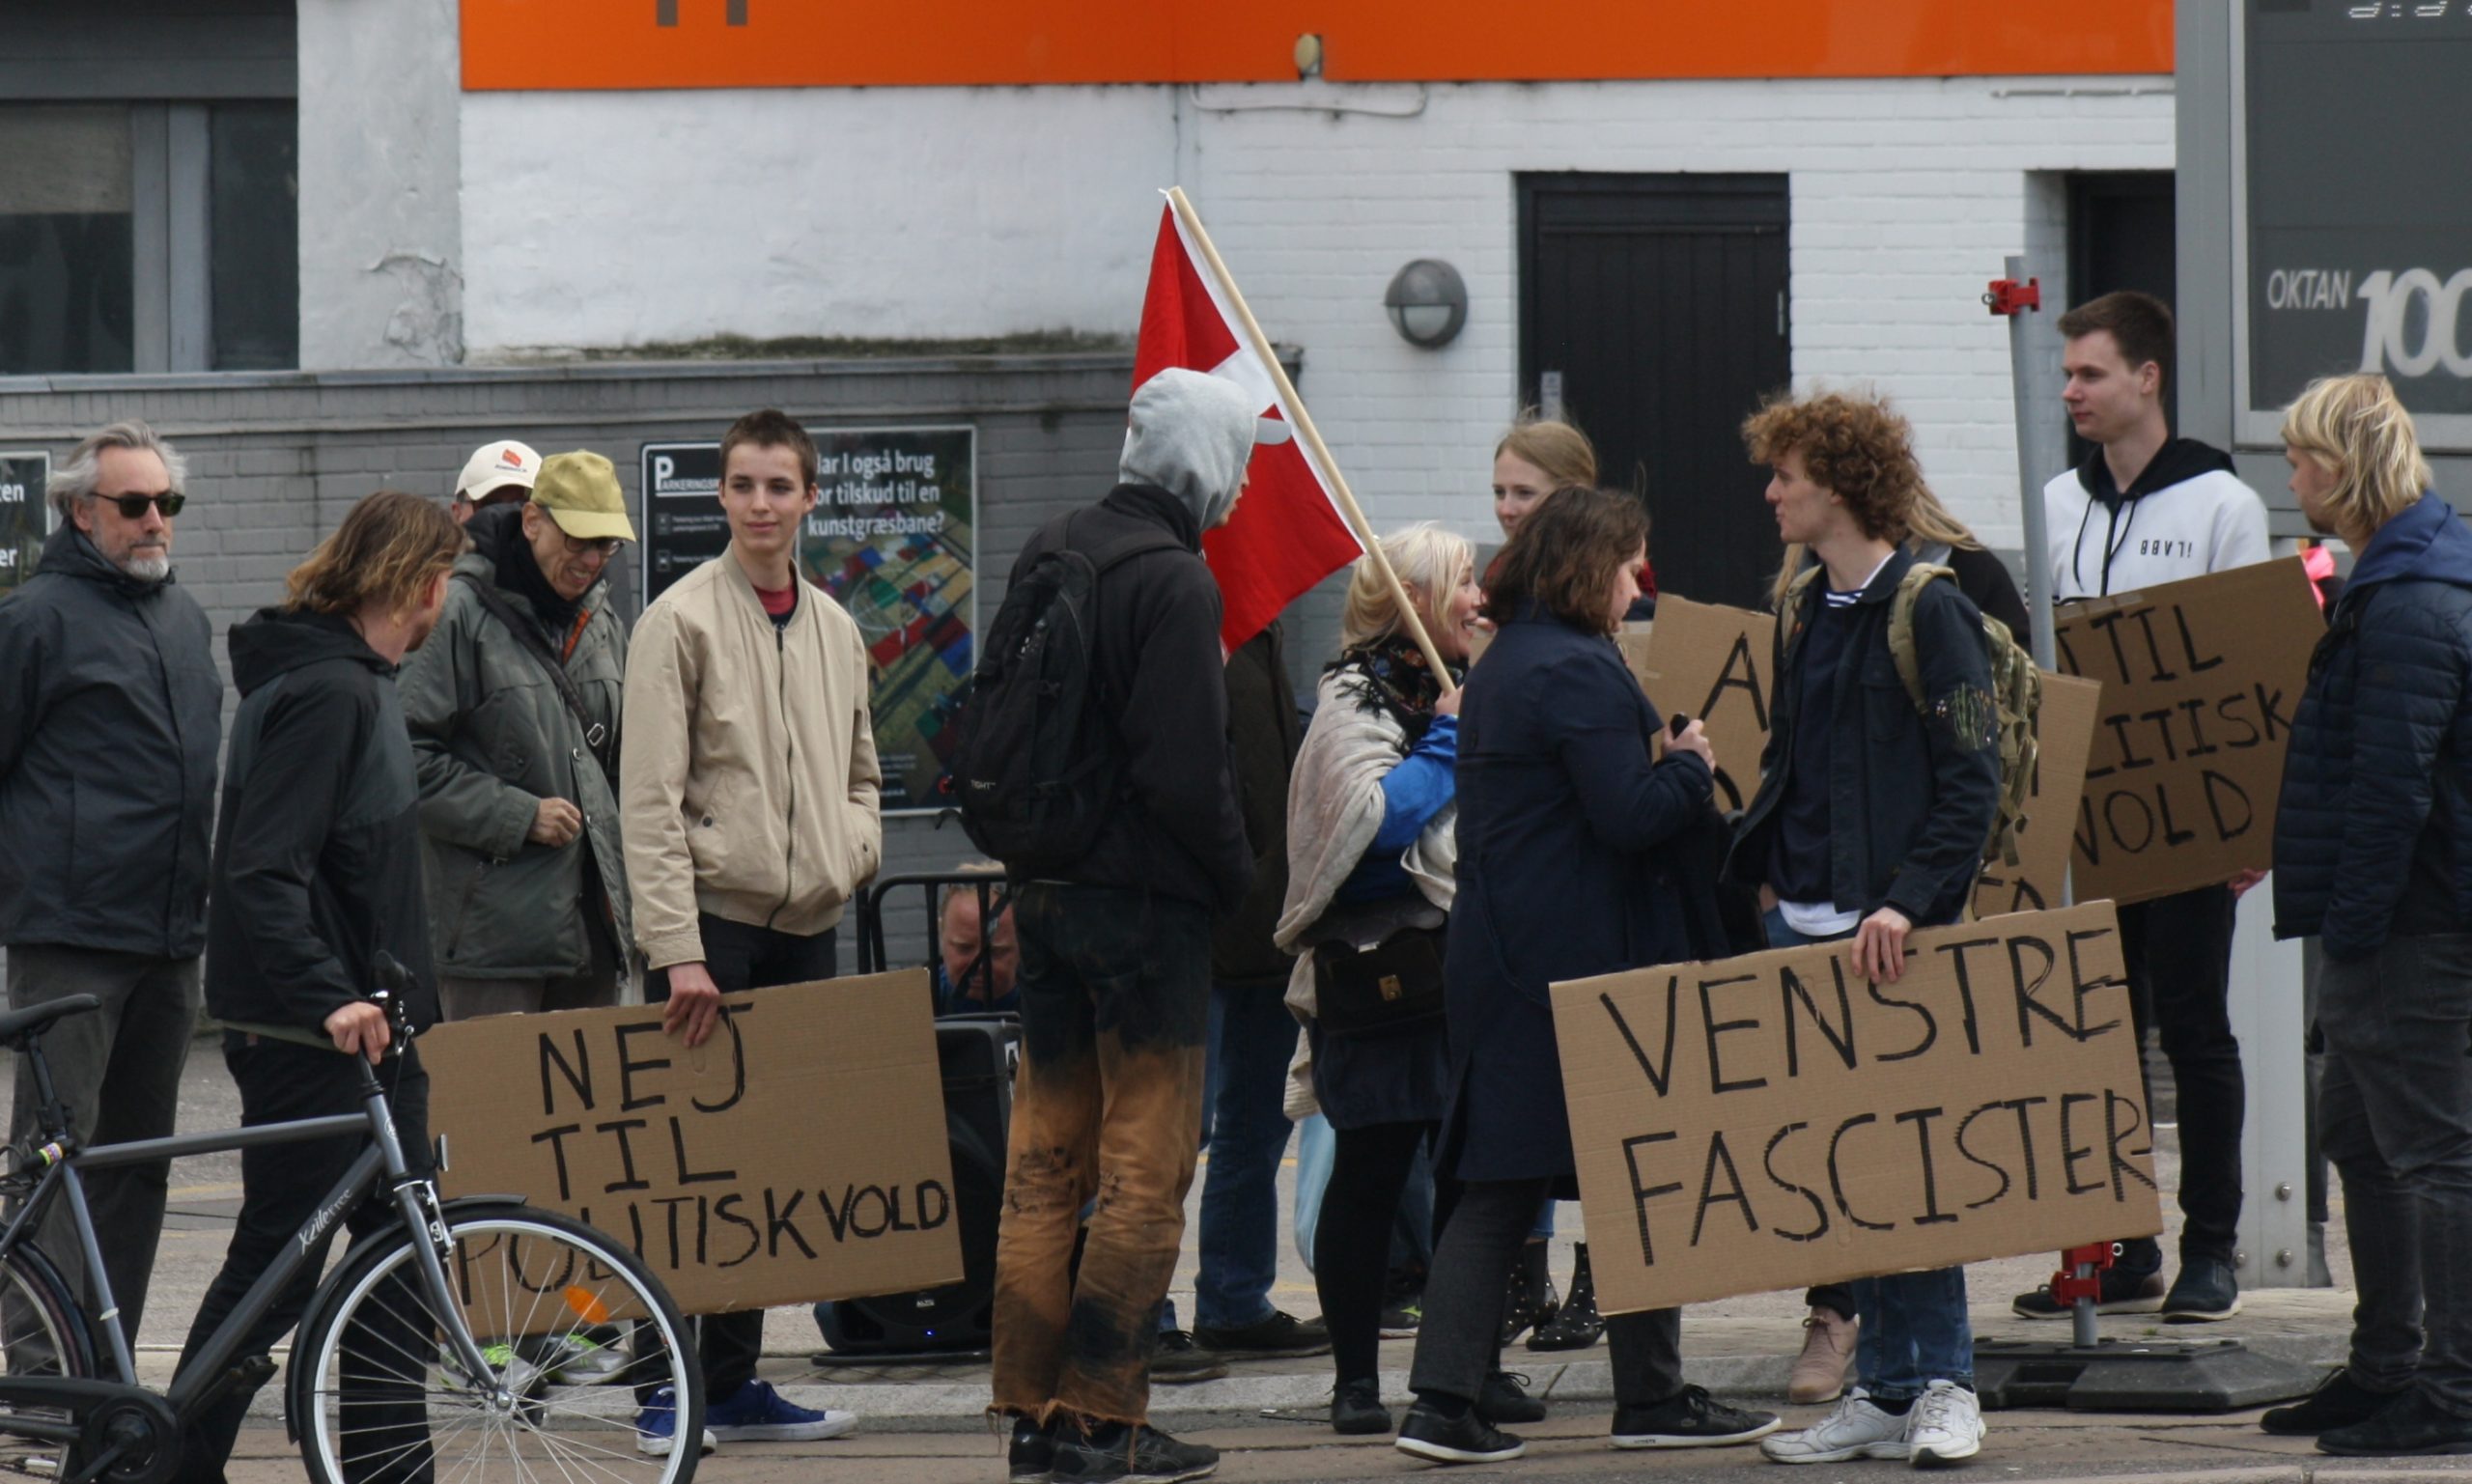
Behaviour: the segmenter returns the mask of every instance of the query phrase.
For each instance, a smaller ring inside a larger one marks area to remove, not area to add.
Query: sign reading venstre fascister
[[[1872,985],[1852,975],[1840,942],[1557,984],[1551,990],[1599,1304],[1619,1313],[2024,1253],[2160,1231],[2161,1221],[2118,929],[2109,902],[2018,914],[1914,934],[1899,982]]]
[[[688,1314],[927,1289],[963,1278],[940,1069],[923,969],[725,994],[726,1018],[703,1046],[690,1050],[663,1031],[660,1005],[484,1018],[440,1025],[422,1037],[421,1053],[432,1078],[432,1129],[448,1137],[447,1194],[509,1192],[577,1217],[626,1243],[650,1265]]]
[[[2284,758],[2311,655],[2325,627],[2299,560],[2288,558],[2067,605],[2057,614],[2057,657],[2064,671],[2101,682],[2101,701],[2074,832],[2073,885],[2078,898],[2135,902],[2227,882],[2242,870],[2268,868]]]

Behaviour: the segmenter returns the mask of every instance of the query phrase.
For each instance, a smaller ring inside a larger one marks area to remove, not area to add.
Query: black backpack
[[[1018,878],[1058,871],[1077,863],[1094,848],[1111,811],[1120,807],[1125,756],[1120,737],[1096,704],[1096,596],[1101,576],[1136,555],[1184,547],[1162,530],[1132,532],[1086,551],[1071,547],[1069,521],[1063,546],[1040,555],[1011,586],[989,630],[960,719],[960,741],[951,761],[952,785],[964,828],[974,844]]]

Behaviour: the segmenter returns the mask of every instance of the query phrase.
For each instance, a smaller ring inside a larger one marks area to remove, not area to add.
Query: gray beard
[[[126,574],[143,581],[161,582],[169,576],[171,563],[167,552],[156,551],[150,554],[133,555],[120,565]]]

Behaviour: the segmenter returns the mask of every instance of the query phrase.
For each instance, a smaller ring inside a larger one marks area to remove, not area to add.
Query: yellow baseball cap
[[[565,534],[579,540],[617,538],[632,541],[637,537],[626,512],[626,502],[611,461],[600,454],[581,450],[552,455],[542,461],[530,500],[548,512]]]

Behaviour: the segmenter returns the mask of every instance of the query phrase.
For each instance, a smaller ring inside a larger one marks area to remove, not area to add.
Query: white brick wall
[[[1148,88],[465,96],[463,129],[467,334],[478,357],[537,346],[614,346],[731,331],[754,335],[957,336],[1049,328],[1131,333],[1159,207],[1153,191],[1180,172],[1270,334],[1306,348],[1305,392],[1338,459],[1379,525],[1437,515],[1480,537],[1492,531],[1484,491],[1490,448],[1514,407],[1517,358],[1514,174],[1531,170],[1786,172],[1791,177],[1793,366],[1798,384],[1875,384],[1913,416],[1934,486],[1995,546],[2019,541],[2006,329],[1978,301],[2007,254],[2053,240],[2048,191],[2030,191],[2036,173],[2171,167],[2174,124],[2168,78],[1879,80]],[[1419,255],[1450,260],[1469,282],[1470,322],[1449,349],[1420,352],[1394,336],[1379,303],[1390,275]]]

